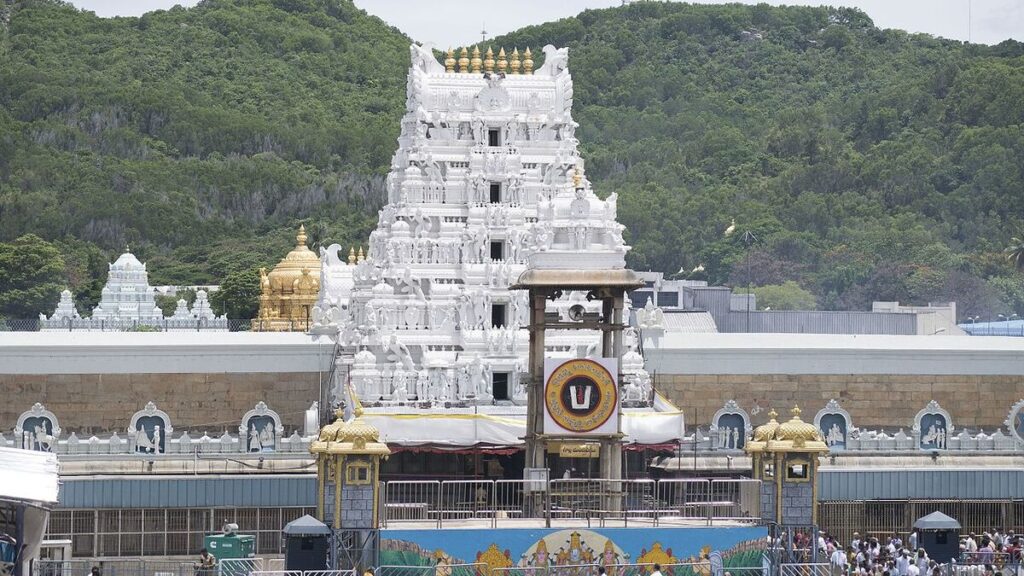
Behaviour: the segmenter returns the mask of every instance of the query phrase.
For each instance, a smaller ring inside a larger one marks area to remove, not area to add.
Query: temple
[[[455,527],[464,522],[495,528],[528,526],[522,494],[547,492],[546,517],[570,530],[564,554],[579,550],[579,533],[620,521],[656,528],[661,543],[672,522],[696,522],[707,528],[758,522],[814,523],[845,541],[857,530],[890,535],[919,513],[939,505],[962,518],[969,530],[989,530],[988,517],[1018,519],[1024,484],[1024,338],[939,335],[942,321],[891,310],[845,324],[864,329],[824,335],[811,329],[814,318],[791,322],[751,314],[751,333],[744,332],[750,299],[737,303],[725,288],[651,278],[610,314],[580,289],[624,269],[626,253],[614,193],[599,198],[586,176],[571,115],[572,83],[564,51],[549,47],[536,72],[530,52],[436,59],[430,51],[413,45],[406,114],[388,181],[388,197],[367,251],[335,245],[312,252],[300,227],[295,249],[263,277],[259,332],[193,331],[216,322],[204,292],[159,322],[163,333],[128,333],[141,320],[81,319],[68,290],[41,332],[0,332],[0,388],[9,392],[0,408],[0,447],[54,453],[61,459],[61,499],[48,529],[49,539],[73,542],[68,554],[81,558],[195,555],[207,534],[228,522],[255,536],[257,557],[280,554],[283,528],[306,513],[334,523],[338,507],[352,514],[351,530]],[[556,360],[619,356],[623,478],[609,481],[593,440],[551,440],[542,448],[547,480],[537,480],[538,460],[525,458],[528,324],[545,326],[542,355]],[[143,264],[128,254],[114,264],[101,309],[111,313],[134,292],[138,310],[154,309]],[[655,544],[609,554],[670,567],[684,553]],[[555,287],[529,323],[526,291],[555,276],[575,274],[583,281]],[[508,568],[514,560],[494,547],[465,549],[465,558]],[[406,562],[415,542],[384,543],[379,566]],[[610,355],[593,325],[622,335]],[[432,570],[451,559],[424,542]],[[547,547],[519,558],[544,563]],[[105,333],[79,333],[92,321]],[[774,411],[792,409],[792,418],[778,420]]]
[[[320,258],[306,246],[307,238],[304,226],[300,226],[296,239],[296,246],[268,274],[265,268],[260,268],[260,305],[258,317],[253,323],[253,331],[305,331],[310,327],[311,309],[317,301],[320,290]]]
[[[322,256],[323,275],[351,274],[352,283],[324,286],[312,314],[313,332],[337,338],[341,348],[336,367],[336,396],[345,396],[340,386],[350,381],[369,418],[388,441],[418,445],[507,447],[522,444],[529,311],[526,292],[508,289],[527,268],[598,268],[624,267],[623,226],[616,221],[616,193],[599,200],[584,174],[572,112],[573,87],[565,49],[545,48],[545,63],[534,72],[531,52],[500,53],[448,55],[442,66],[427,47],[413,46],[408,77],[406,110],[387,182],[388,204],[380,211],[377,228],[371,233],[368,255],[353,266],[341,262],[334,246]],[[637,445],[673,443],[682,435],[682,414],[666,402],[656,402],[635,334],[630,328],[623,366],[624,395],[629,408],[649,413],[654,405],[668,420],[625,417],[626,442]],[[598,332],[555,331],[547,335],[545,354],[563,358],[600,356]],[[585,292],[567,292],[546,310],[568,320],[569,309],[579,305],[588,314],[600,314],[599,303],[587,301]],[[487,427],[462,418],[469,413]]]
[[[170,331],[177,330],[227,330],[227,320],[225,316],[217,317],[210,307],[206,291],[198,291],[191,310],[184,300],[179,300],[173,316],[165,317],[155,301],[155,290],[150,286],[146,264],[139,261],[126,247],[125,252],[109,265],[108,279],[101,293],[101,299],[89,318],[82,318],[75,306],[72,293],[68,290],[62,291],[56,310],[50,317],[40,314],[40,328],[45,331],[56,330],[130,330],[145,327]]]

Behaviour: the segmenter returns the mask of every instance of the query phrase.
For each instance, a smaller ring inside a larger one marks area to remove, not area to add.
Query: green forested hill
[[[711,282],[780,286],[772,291],[784,307],[787,293],[810,291],[820,307],[864,309],[873,298],[916,302],[957,299],[964,315],[1024,312],[1024,286],[1003,252],[1024,225],[1024,46],[1011,41],[990,48],[878,28],[860,11],[789,7],[650,3],[600,10],[519,31],[494,41],[494,46],[568,45],[575,86],[575,116],[589,175],[601,193],[619,192],[621,221],[629,228],[631,266],[673,272],[703,264]],[[399,126],[409,39],[343,0],[207,0],[194,9],[157,12],[138,18],[103,19],[45,0],[8,1],[0,51],[0,242],[33,231],[65,252],[67,275],[83,301],[93,298],[106,258],[126,242],[150,263],[154,282],[217,282],[227,274],[279,258],[290,241],[290,226],[305,220],[318,240],[357,243],[368,235]],[[721,233],[734,218],[737,232],[727,237]],[[745,244],[746,230],[758,239]]]

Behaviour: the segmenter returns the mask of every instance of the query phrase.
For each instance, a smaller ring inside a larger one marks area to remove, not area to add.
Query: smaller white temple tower
[[[153,290],[148,282],[148,274],[145,264],[140,262],[126,247],[126,251],[113,263],[109,265],[108,281],[102,291],[100,304],[94,308],[92,316],[93,320],[109,320],[136,321],[141,323],[163,321],[162,311],[156,305]]]

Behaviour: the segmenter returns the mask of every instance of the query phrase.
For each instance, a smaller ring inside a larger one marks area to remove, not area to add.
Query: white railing
[[[655,526],[661,524],[711,524],[717,521],[755,522],[760,520],[760,481],[751,479],[668,479],[664,480],[552,479],[542,483],[543,490],[529,493],[523,480],[396,481],[385,482],[382,494],[383,521],[388,527],[405,523],[432,524],[439,528],[454,521],[496,526],[525,521],[565,522],[604,525],[609,522],[625,525],[633,523]]]

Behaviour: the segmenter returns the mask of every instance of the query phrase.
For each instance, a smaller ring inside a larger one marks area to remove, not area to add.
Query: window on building
[[[503,241],[490,241],[490,259],[496,261],[500,261],[504,259],[503,250]]]
[[[369,463],[365,462],[351,462],[346,467],[346,483],[351,485],[368,484],[370,475],[369,468]]]
[[[501,145],[500,142],[500,129],[488,129],[488,145],[496,147]]]
[[[489,199],[490,203],[501,203],[501,184],[493,181],[490,185],[490,197]]]
[[[810,476],[810,465],[808,461],[804,460],[795,460],[788,463],[786,467],[786,480],[799,482],[808,481]]]
[[[672,291],[659,291],[657,294],[658,305],[661,307],[678,307],[679,303],[678,292]]]
[[[492,304],[492,327],[502,327],[506,325],[506,304]]]
[[[509,378],[510,374],[506,372],[495,372],[492,376],[492,388],[494,400],[509,400]]]

